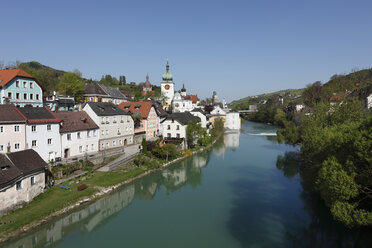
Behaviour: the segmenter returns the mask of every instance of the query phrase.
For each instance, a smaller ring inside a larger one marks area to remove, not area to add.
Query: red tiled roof
[[[21,69],[3,69],[5,70],[0,70],[0,86],[4,86],[10,82],[13,79],[18,76],[18,77],[22,77],[34,79],[32,76],[23,70]]]
[[[198,99],[199,98],[195,95],[186,95],[186,97],[184,98],[192,100],[192,103],[195,103],[193,104],[197,103]]]
[[[336,95],[331,96],[329,100],[332,101],[338,101],[342,100],[343,96],[344,95],[338,94],[334,94]]]
[[[60,112],[56,113],[56,116],[60,119],[63,124],[61,124],[60,132],[62,133],[79,131],[86,130],[98,129],[99,128],[96,124],[89,116],[86,112],[82,111],[78,111],[80,112]]]
[[[143,119],[147,119],[148,115],[153,104],[151,101],[142,101],[138,102],[124,102],[120,104],[119,103],[119,108],[127,112],[135,113],[139,111],[140,112]]]

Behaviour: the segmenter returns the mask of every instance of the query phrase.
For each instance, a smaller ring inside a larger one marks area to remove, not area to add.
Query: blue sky
[[[184,82],[188,91],[203,98],[212,95],[213,90],[217,91],[220,98],[225,98],[229,101],[251,95],[290,88],[300,88],[317,80],[325,82],[334,74],[348,73],[354,68],[372,68],[372,1],[299,1],[264,0],[250,1],[206,1],[200,0],[174,1],[47,1],[1,1],[2,14],[0,48],[0,61],[6,63],[17,60],[24,61],[33,60],[52,67],[69,71],[79,69],[86,78],[100,79],[103,74],[110,74],[114,76],[125,75],[128,81],[140,82],[145,80],[146,74],[149,73],[151,83],[159,85],[168,57],[176,86],[179,90]]]

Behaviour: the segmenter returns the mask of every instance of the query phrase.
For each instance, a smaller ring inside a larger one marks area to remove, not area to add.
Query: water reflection
[[[301,218],[297,218],[297,225],[287,226],[287,236],[293,247],[372,247],[372,242],[371,238],[372,228],[359,228],[351,230],[346,228],[338,222],[334,221],[332,216],[322,200],[316,192],[310,192],[302,188],[300,196],[304,204],[304,209],[309,217],[309,219]],[[301,175],[301,182],[304,183],[303,177],[307,176],[306,171],[301,160],[299,152],[286,152],[283,156],[279,155],[276,164],[278,169],[282,171],[284,176],[291,178],[299,174]]]
[[[145,200],[152,200],[156,194],[160,187],[164,187],[169,194],[178,190],[186,185],[194,187],[201,185],[202,177],[202,169],[208,165],[212,153],[225,153],[227,149],[235,149],[239,144],[239,136],[233,134],[226,139],[220,139],[211,150],[205,151],[158,172],[142,178],[131,184],[126,186],[115,192],[91,204],[41,227],[37,230],[9,243],[5,244],[8,247],[34,247],[57,246],[67,234],[78,231],[82,234],[92,232],[97,228],[116,216],[120,212],[132,203],[134,199]]]

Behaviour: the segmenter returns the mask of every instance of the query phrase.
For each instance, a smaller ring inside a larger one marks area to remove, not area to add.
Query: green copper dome
[[[170,71],[169,72],[169,67],[168,60],[166,66],[166,71],[163,75],[162,77],[163,81],[173,81],[173,77]]]

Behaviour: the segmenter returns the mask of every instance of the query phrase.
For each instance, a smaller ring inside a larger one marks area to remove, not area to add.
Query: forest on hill
[[[127,82],[126,78],[123,74],[117,78],[109,74],[103,75],[100,80],[96,80],[84,78],[78,68],[71,72],[56,69],[42,64],[36,61],[26,62],[19,62],[17,61],[6,66],[2,65],[1,67],[20,68],[24,70],[34,77],[40,85],[42,87],[44,96],[49,94],[54,91],[79,98],[83,93],[83,87],[84,83],[96,83],[118,88],[125,92],[134,95],[136,99],[142,97],[142,87],[144,82]],[[154,96],[160,94],[160,87],[153,85]]]

